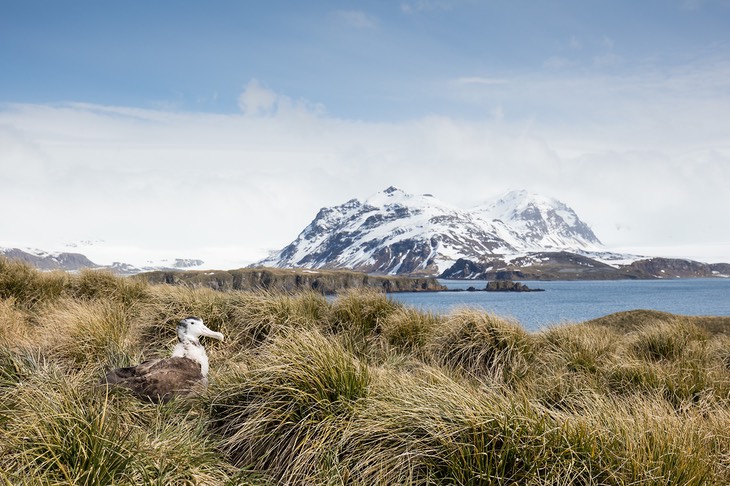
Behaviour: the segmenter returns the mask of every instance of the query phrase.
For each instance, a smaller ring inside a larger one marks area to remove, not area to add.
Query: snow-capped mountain
[[[339,206],[324,208],[290,245],[258,264],[267,266],[317,268],[348,268],[368,272],[392,274],[439,274],[460,258],[478,261],[498,256],[515,255],[538,250],[559,250],[590,251],[600,249],[601,243],[586,224],[580,220],[573,210],[557,200],[530,194],[524,191],[512,192],[499,199],[468,210],[458,208],[429,195],[411,195],[393,186],[363,201],[353,199]]]

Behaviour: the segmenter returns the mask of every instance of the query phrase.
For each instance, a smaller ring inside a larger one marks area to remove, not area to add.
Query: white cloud
[[[729,100],[723,88],[729,67],[722,63],[655,75],[579,78],[557,74],[533,78],[462,78],[450,88],[468,91],[471,103],[483,103],[484,116],[471,119],[435,115],[397,123],[352,121],[326,115],[323,107],[303,100],[295,101],[252,80],[241,95],[241,115],[174,112],[82,104],[48,105],[16,105],[0,109],[0,206],[13,209],[4,213],[2,237],[34,246],[85,239],[102,239],[113,245],[153,249],[179,248],[194,258],[195,248],[234,248],[248,259],[290,243],[322,206],[338,204],[355,197],[363,198],[392,184],[415,193],[428,193],[465,207],[511,188],[524,188],[556,197],[573,206],[604,242],[612,246],[683,245],[730,242],[730,228],[723,224],[730,197],[724,185],[730,178],[730,145],[724,125]],[[563,117],[546,119],[547,114],[561,113]]]
[[[252,79],[246,86],[243,91],[239,96],[238,101],[239,107],[244,115],[250,117],[263,117],[276,115],[283,116],[295,116],[299,117],[318,116],[324,113],[324,105],[311,103],[302,99],[296,101],[285,95],[281,95],[270,89],[262,86],[256,79]]]
[[[246,115],[253,116],[268,115],[272,114],[277,104],[278,98],[277,94],[273,91],[260,85],[258,81],[254,79],[248,83],[238,99],[240,109]]]

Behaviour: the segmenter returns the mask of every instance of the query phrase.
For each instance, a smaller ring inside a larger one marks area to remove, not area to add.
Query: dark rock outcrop
[[[459,258],[456,262],[439,276],[440,278],[449,279],[476,279],[488,271],[489,267],[486,265],[463,258]]]
[[[495,292],[522,292],[541,291],[544,289],[531,289],[527,286],[519,282],[515,282],[510,280],[498,280],[488,282],[485,290]]]

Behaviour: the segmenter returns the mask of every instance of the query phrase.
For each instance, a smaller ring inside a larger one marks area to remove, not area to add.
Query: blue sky
[[[1,243],[40,246],[93,238],[124,247],[178,249],[174,233],[193,217],[226,230],[202,234],[198,243],[178,250],[193,253],[199,248],[232,247],[249,261],[292,240],[321,207],[367,196],[392,184],[466,206],[511,189],[523,188],[565,200],[611,248],[639,248],[674,255],[704,246],[708,258],[730,260],[730,231],[723,222],[730,200],[725,187],[730,176],[730,0],[560,1],[445,0],[304,2],[184,1],[128,2],[0,0],[0,170],[0,204],[24,208],[6,217]],[[196,191],[195,201],[172,201],[180,187]],[[48,217],[49,205],[65,216]],[[130,207],[136,213],[135,223],[127,223]],[[41,220],[44,232],[26,222]],[[226,215],[211,216],[225,204]]]
[[[236,112],[238,94],[249,79],[258,79],[274,90],[325,105],[332,116],[361,119],[396,120],[437,113],[479,116],[479,108],[452,86],[456,80],[505,80],[540,75],[555,78],[645,72],[668,75],[675,68],[728,52],[730,8],[727,1],[536,1],[290,2],[195,1],[119,2],[7,0],[0,3],[0,61],[9,68],[0,79],[1,101],[39,103],[67,101],[200,111]],[[513,103],[518,114],[544,109],[547,117],[557,116],[547,107]],[[485,90],[484,102],[506,99],[502,89]]]

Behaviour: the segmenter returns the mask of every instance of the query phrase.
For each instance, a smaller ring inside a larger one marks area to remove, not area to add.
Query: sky
[[[176,0],[108,2],[85,0],[0,0],[0,245],[83,252],[103,263],[127,259],[200,258],[217,265],[234,267],[252,263],[291,243],[321,208],[368,197],[392,185],[414,194],[428,193],[465,209],[511,190],[522,189],[561,200],[573,208],[610,250],[730,263],[730,0],[516,0],[288,1]]]

